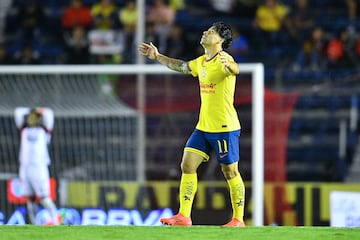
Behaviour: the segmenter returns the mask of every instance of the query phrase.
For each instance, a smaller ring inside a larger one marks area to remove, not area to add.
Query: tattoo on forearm
[[[171,58],[168,57],[163,55],[159,55],[157,59],[160,63],[175,71],[176,71],[187,74],[188,73],[190,72],[188,68],[187,64],[185,61]]]

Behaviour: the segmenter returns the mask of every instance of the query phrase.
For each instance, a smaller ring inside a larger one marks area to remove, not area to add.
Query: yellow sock
[[[197,174],[187,174],[183,173],[181,179],[179,191],[179,195],[180,205],[179,213],[186,217],[190,217],[192,208],[192,206],[195,194],[197,190]]]
[[[232,207],[233,209],[233,218],[237,218],[238,220],[243,221],[244,212],[245,194],[245,189],[243,181],[240,175],[237,176],[229,180],[227,180],[229,187],[230,194]]]

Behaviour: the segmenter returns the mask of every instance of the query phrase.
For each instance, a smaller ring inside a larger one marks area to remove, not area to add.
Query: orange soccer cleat
[[[231,221],[224,225],[222,226],[225,227],[245,227],[245,223],[244,222],[239,220],[235,218],[234,217]]]
[[[165,225],[178,226],[190,226],[192,225],[192,221],[190,217],[185,217],[180,213],[177,214],[169,218],[162,218],[161,217],[160,222]]]

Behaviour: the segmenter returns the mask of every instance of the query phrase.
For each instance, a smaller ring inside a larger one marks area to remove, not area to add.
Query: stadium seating
[[[222,20],[235,25],[250,39],[249,62],[264,62],[265,68],[266,86],[275,90],[280,89],[284,91],[300,91],[300,95],[290,122],[289,135],[287,150],[288,170],[288,180],[317,181],[323,180],[332,181],[342,180],[347,169],[343,165],[343,159],[339,159],[338,141],[340,120],[348,120],[348,113],[351,103],[352,91],[347,91],[337,94],[330,90],[335,86],[342,86],[351,90],[354,84],[346,82],[350,77],[356,74],[356,70],[352,69],[314,71],[310,70],[292,71],[289,66],[294,59],[299,48],[297,44],[290,42],[279,47],[277,46],[263,50],[251,44],[252,40],[252,18],[237,17],[217,18],[191,13],[185,9],[176,12],[176,23],[182,26],[188,35],[201,31],[215,21]],[[44,64],[57,64],[61,63],[64,48],[62,40],[60,19],[68,0],[37,0],[44,7],[46,19],[43,26],[44,37],[43,44],[38,50],[42,57]],[[317,13],[316,23],[321,26],[327,31],[334,33],[352,23],[356,28],[360,28],[360,20],[349,22],[343,1],[335,0],[316,0],[310,1]],[[7,33],[11,42],[14,37],[16,25],[14,8],[7,16]],[[157,120],[156,116],[149,116],[148,130],[151,135],[158,130]],[[89,149],[84,146],[72,158],[77,159],[88,158]],[[353,148],[357,143],[352,133],[348,132],[347,139],[349,149]],[[191,3],[200,8],[209,8],[208,0],[198,0]],[[71,127],[64,127],[73,125],[72,120],[63,119],[59,123],[64,125],[63,131],[71,131]],[[13,44],[8,44],[8,52],[12,54],[21,47]],[[100,122],[96,129],[106,132],[110,130]],[[126,0],[114,0],[118,7],[123,6]],[[84,3],[90,6],[97,0],[84,0]],[[103,153],[109,155],[117,155],[114,149]],[[25,2],[21,0],[14,0],[14,6]],[[296,0],[282,1],[292,6]],[[2,160],[8,152],[0,150]],[[64,151],[57,149],[61,160]],[[11,128],[9,135],[13,134],[15,130]],[[0,121],[9,121],[0,118]]]

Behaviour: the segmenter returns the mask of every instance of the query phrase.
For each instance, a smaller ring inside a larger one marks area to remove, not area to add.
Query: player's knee
[[[195,153],[185,151],[182,160],[181,165],[181,169],[183,173],[190,174],[196,173],[197,169],[204,159],[202,156]]]
[[[226,179],[229,180],[237,176],[238,175],[239,175],[237,171],[223,171],[223,174]]]
[[[230,167],[227,165],[222,165],[221,168],[222,172],[224,176],[227,180],[231,179],[237,176],[238,174],[239,176],[239,172],[237,168]]]
[[[181,164],[181,170],[183,173],[190,174],[196,173],[196,169],[197,171],[196,167],[192,166],[194,165],[186,161],[182,161]]]

